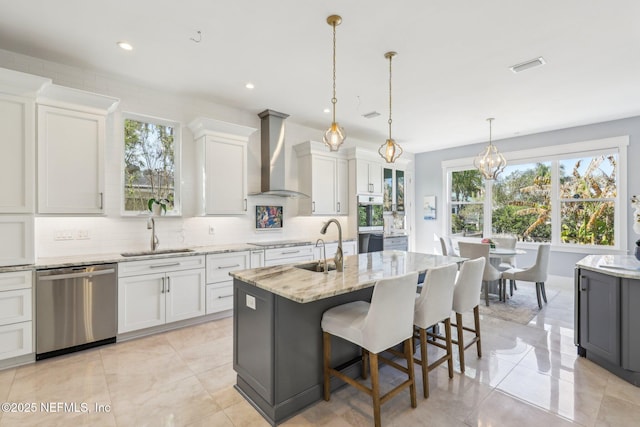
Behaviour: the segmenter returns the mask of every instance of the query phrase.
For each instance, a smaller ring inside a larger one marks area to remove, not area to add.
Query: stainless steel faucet
[[[335,219],[332,218],[327,221],[320,230],[321,234],[326,234],[327,228],[331,223],[335,223],[338,229],[339,237],[338,247],[335,254],[334,258],[334,262],[336,266],[336,272],[343,272],[343,260],[342,237],[342,232],[340,223]]]
[[[326,257],[326,247],[325,243],[323,239],[319,238],[318,240],[317,238],[316,245],[314,246],[318,247],[318,243],[322,243],[323,254],[322,259],[324,271],[323,270],[324,274],[328,274],[328,265]]]
[[[158,248],[159,244],[159,240],[156,234],[155,229],[155,222],[153,217],[149,217],[148,221],[147,222],[147,229],[153,230],[152,231],[150,243],[151,250],[154,251]]]

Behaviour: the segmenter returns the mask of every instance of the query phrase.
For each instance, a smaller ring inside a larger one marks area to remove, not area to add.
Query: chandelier
[[[341,24],[342,18],[337,15],[332,15],[327,18],[327,23],[333,27],[333,96],[331,100],[333,107],[333,119],[331,125],[324,134],[323,139],[324,143],[329,147],[330,151],[337,151],[346,138],[345,132],[336,121],[336,105],[337,101],[336,94],[336,26]]]
[[[504,169],[506,167],[507,163],[503,155],[499,153],[497,147],[492,144],[492,135],[491,133],[492,129],[491,125],[494,118],[488,118],[489,126],[489,143],[485,150],[478,155],[474,160],[474,165],[482,174],[486,180],[495,180]]]
[[[388,121],[389,131],[389,138],[379,148],[378,152],[382,158],[384,158],[387,163],[394,163],[397,159],[403,153],[403,149],[392,138],[392,134],[391,130],[392,126],[392,58],[398,53],[391,51],[384,54],[385,58],[389,59],[389,117]]]

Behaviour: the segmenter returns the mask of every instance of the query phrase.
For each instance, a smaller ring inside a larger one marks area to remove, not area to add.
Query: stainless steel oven
[[[384,227],[383,212],[383,196],[358,195],[358,232],[382,232]]]

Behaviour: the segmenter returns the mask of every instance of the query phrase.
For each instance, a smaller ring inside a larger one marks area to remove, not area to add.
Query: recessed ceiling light
[[[530,60],[514,65],[508,68],[513,72],[517,73],[546,64],[546,62],[543,57],[539,57],[534,59]]]
[[[245,87],[248,89],[254,89],[254,87],[255,87],[253,83],[249,82],[247,83],[246,83]]]
[[[332,111],[328,108],[326,108],[322,111],[325,113],[329,113]]]
[[[125,41],[121,41],[117,42],[117,44],[120,48],[127,51],[131,51],[133,50],[133,46],[129,43]]]

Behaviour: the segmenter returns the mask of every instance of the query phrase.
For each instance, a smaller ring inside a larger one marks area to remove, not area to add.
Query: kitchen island
[[[617,255],[590,255],[577,262],[575,272],[575,341],[579,355],[585,357],[631,383],[640,386],[640,336],[636,329],[640,322],[640,264],[633,256]]]
[[[322,315],[329,308],[356,300],[370,300],[375,282],[380,279],[400,275],[414,271],[422,272],[438,266],[463,262],[464,258],[397,251],[382,251],[345,257],[344,272],[331,271],[327,274],[305,270],[292,264],[238,271],[229,274],[234,278],[234,369],[237,373],[236,389],[274,426],[322,398],[322,332],[320,326]],[[346,373],[354,377],[360,375],[360,352],[357,346],[336,338],[332,345],[332,362],[344,367]],[[332,389],[344,384],[332,377]]]

